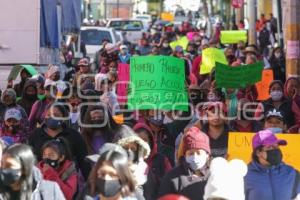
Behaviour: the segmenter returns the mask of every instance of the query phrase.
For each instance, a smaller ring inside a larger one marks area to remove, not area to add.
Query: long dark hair
[[[20,163],[21,167],[22,174],[20,179],[21,183],[20,195],[20,199],[25,200],[30,200],[32,195],[32,192],[34,188],[33,185],[34,185],[33,178],[33,170],[35,163],[35,157],[31,149],[28,145],[22,144],[14,144],[6,149],[3,154],[6,154],[13,158],[18,162]],[[5,198],[10,199],[9,194],[5,194]]]
[[[59,137],[59,138],[51,140],[45,143],[42,148],[42,154],[46,148],[50,148],[54,150],[59,156],[59,157],[64,156],[65,156],[65,160],[72,160],[72,155],[70,151],[69,145],[67,140],[61,137]]]
[[[108,161],[117,172],[122,187],[121,192],[122,197],[128,196],[134,192],[135,188],[135,182],[129,168],[128,159],[127,157],[116,151],[110,150],[101,155],[96,164],[92,170],[88,181],[90,191],[90,195],[94,196],[97,195],[97,176],[98,178],[97,172],[102,165],[106,162]]]
[[[100,104],[98,105],[91,105],[88,107],[84,117],[83,123],[87,125],[88,124],[92,124],[90,113],[95,110],[102,110],[104,114],[104,120],[108,119],[107,120],[107,122],[104,127],[100,130],[103,137],[106,141],[107,142],[111,142],[113,139],[115,130],[118,129],[119,125],[115,122],[109,110],[105,105]],[[81,132],[87,146],[88,152],[90,154],[94,153],[92,146],[92,141],[95,131],[100,128],[87,127],[83,127]]]
[[[258,163],[259,163],[259,159],[257,155],[258,150],[259,151],[262,151],[263,147],[264,146],[259,146],[255,148],[252,153],[252,161],[254,161]]]

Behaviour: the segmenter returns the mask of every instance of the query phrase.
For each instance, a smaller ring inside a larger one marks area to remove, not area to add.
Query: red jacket
[[[200,70],[200,66],[202,62],[202,56],[200,56],[202,55],[198,56],[193,60],[192,67],[192,73],[197,77],[198,81],[201,80]]]
[[[72,200],[73,197],[77,190],[78,180],[78,175],[76,171],[71,174],[65,181],[62,181],[61,177],[67,169],[73,165],[73,162],[68,160],[66,160],[62,166],[57,169],[50,167],[49,166],[47,170],[42,169],[44,168],[44,163],[43,161],[39,162],[37,167],[40,169],[43,175],[45,180],[53,181],[57,183],[64,194],[65,198],[68,200]]]

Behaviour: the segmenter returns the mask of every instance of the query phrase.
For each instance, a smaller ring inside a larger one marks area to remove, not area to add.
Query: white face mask
[[[280,52],[276,52],[275,55],[276,58],[280,58],[281,57],[281,53]]]
[[[272,91],[270,94],[271,97],[273,101],[277,101],[281,100],[283,96],[283,93],[284,92],[280,91],[275,90],[277,91]]]
[[[208,158],[208,154],[207,153],[203,153],[199,155],[194,155],[186,157],[186,161],[189,165],[192,170],[195,171],[203,168],[207,162]]]

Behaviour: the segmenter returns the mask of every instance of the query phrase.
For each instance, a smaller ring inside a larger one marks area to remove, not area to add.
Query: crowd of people
[[[0,158],[0,199],[45,200],[79,199],[104,200],[172,200],[218,200],[283,200],[300,199],[300,176],[296,169],[284,163],[280,146],[287,145],[287,141],[278,139],[276,133],[300,133],[300,79],[296,77],[285,77],[285,54],[281,47],[274,48],[271,54],[264,48],[264,43],[260,42],[260,47],[242,42],[234,45],[220,45],[219,25],[214,35],[210,38],[202,34],[186,21],[175,31],[170,25],[153,27],[151,33],[144,33],[139,43],[135,45],[125,39],[122,43],[114,45],[107,40],[102,41],[102,47],[95,55],[92,62],[85,57],[75,64],[71,61],[69,50],[62,51],[62,63],[70,69],[63,75],[58,65],[49,65],[46,73],[32,76],[25,68],[20,72],[21,81],[14,85],[10,83],[5,91],[1,94],[0,113],[0,135],[1,139]],[[183,60],[185,65],[185,83],[190,105],[188,111],[162,110],[126,110],[127,106],[120,102],[117,95],[118,71],[118,64],[129,64],[132,56],[173,56]],[[265,67],[273,70],[274,80],[269,86],[269,98],[259,102],[257,88],[253,85],[238,89],[216,87],[215,70],[208,74],[200,75],[202,51],[208,48],[222,48],[229,64],[233,67],[254,64],[261,60],[271,65]],[[229,132],[249,132],[256,133],[252,140],[252,156],[248,168],[242,160],[227,161]],[[194,32],[187,46],[171,47],[170,43],[190,32]]]

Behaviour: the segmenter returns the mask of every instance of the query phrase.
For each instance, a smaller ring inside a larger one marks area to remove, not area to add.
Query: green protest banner
[[[220,39],[222,44],[236,44],[240,42],[241,41],[245,42],[246,44],[247,40],[247,31],[241,30],[243,31],[239,31],[237,30],[235,31],[221,31],[221,35]]]
[[[177,110],[188,111],[188,101],[187,90],[185,84],[185,73],[184,60],[169,56],[133,56],[130,61],[130,81],[128,93],[128,108],[131,110],[147,110],[151,109],[170,110]]]
[[[182,37],[179,39],[175,41],[170,43],[170,47],[174,50],[176,47],[177,46],[181,46],[185,51],[189,42],[188,38],[185,36],[183,37]]]
[[[259,62],[254,64],[249,65],[245,65],[234,67],[233,67],[219,63],[216,64],[216,78],[215,76],[217,87],[220,88],[244,88],[250,85],[252,85],[260,81],[261,81],[262,77],[263,66],[263,62]]]
[[[225,64],[228,64],[227,60],[223,51],[219,49],[215,48],[207,48],[202,51],[202,61],[200,69],[200,74],[206,74],[210,73],[213,68],[215,67],[216,63],[217,62]]]

